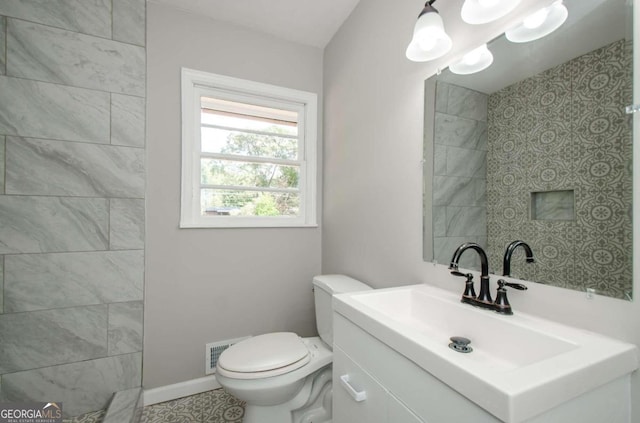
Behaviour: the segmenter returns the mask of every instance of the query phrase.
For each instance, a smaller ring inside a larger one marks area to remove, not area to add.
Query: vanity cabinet
[[[333,375],[334,379],[333,398],[334,413],[339,409],[339,418],[334,414],[333,422],[366,423],[381,423],[394,422],[419,423],[423,422],[408,409],[371,375],[352,360],[340,347],[334,346],[334,360]]]
[[[350,423],[354,422],[371,423],[439,423],[448,421],[457,422],[493,423],[501,422],[441,382],[412,362],[358,327],[338,313],[334,313],[333,423]],[[350,389],[363,394],[366,398],[358,402],[351,394]],[[345,386],[344,377],[351,381],[350,385]]]
[[[498,423],[502,421],[436,378],[419,366],[337,312],[334,312],[333,412],[333,423],[432,423],[453,422]],[[630,377],[625,376],[582,395],[550,410],[523,422],[512,421],[508,423],[565,423],[571,421],[598,423],[604,422],[629,423]]]

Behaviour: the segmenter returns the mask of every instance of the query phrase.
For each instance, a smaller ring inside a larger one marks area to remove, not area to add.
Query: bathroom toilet
[[[278,332],[256,336],[234,344],[220,355],[216,368],[216,379],[227,392],[246,402],[245,415],[242,423],[311,423],[330,422],[332,415],[332,378],[331,373],[333,336],[332,313],[332,298],[334,294],[367,290],[372,289],[368,285],[343,275],[320,275],[313,279],[316,319],[319,337],[302,338],[291,332]]]

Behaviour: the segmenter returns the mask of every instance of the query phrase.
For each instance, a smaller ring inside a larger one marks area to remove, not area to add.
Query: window
[[[316,94],[182,68],[182,182],[181,227],[277,227],[316,226],[317,100]]]

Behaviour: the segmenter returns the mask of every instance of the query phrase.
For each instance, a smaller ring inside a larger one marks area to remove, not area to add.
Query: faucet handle
[[[507,293],[506,286],[519,290],[525,290],[529,289],[523,284],[506,282],[506,281],[500,278],[497,282],[498,286],[497,292],[496,299],[494,303],[495,311],[501,314],[511,315],[513,312],[510,304],[507,297]]]
[[[502,279],[501,279],[497,281],[499,288],[503,288],[505,286],[519,290],[525,290],[529,289],[525,285],[518,283],[513,283],[507,282]]]
[[[455,276],[466,277],[465,285],[465,289],[460,302],[473,304],[473,302],[477,297],[475,292],[473,278],[473,274],[460,272],[459,270],[452,270],[451,274]]]

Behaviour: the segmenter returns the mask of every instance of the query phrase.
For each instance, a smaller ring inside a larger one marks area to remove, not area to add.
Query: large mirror
[[[477,242],[487,251],[491,272],[502,275],[504,250],[514,240],[524,240],[533,250],[535,263],[526,263],[523,248],[517,249],[511,261],[511,277],[630,300],[632,295],[632,119],[624,108],[632,104],[632,39],[633,29],[631,0],[564,0],[570,15],[562,27],[547,37],[527,43],[511,43],[503,36],[488,44],[495,60],[488,69],[471,75],[456,75],[447,69],[425,82],[425,160],[434,165],[425,167],[425,183],[432,187],[425,191],[425,260],[448,264],[456,247],[467,241]],[[477,269],[476,254],[463,255],[461,267]]]

